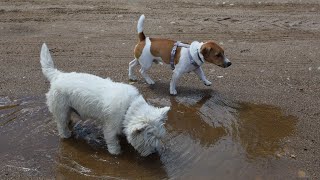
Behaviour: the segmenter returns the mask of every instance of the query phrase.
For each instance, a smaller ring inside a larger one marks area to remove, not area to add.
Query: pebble
[[[290,157],[295,159],[296,157],[296,155],[292,154],[291,153]]]
[[[223,76],[217,76],[217,78],[223,78]]]
[[[298,172],[298,177],[301,178],[305,178],[306,177],[306,173],[304,171],[300,170]]]
[[[177,23],[173,21],[171,22],[170,23],[170,24],[174,24]]]

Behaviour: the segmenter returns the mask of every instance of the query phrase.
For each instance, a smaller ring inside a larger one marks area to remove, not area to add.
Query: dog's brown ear
[[[210,54],[210,53],[212,50],[213,49],[209,46],[205,47],[207,46],[203,46],[202,48],[201,46],[201,52],[200,50],[201,54],[205,57],[203,58],[207,58]]]

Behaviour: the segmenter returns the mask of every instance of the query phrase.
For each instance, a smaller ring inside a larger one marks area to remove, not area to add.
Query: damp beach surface
[[[155,179],[302,179],[320,179],[320,82],[320,0],[303,1],[299,0],[233,0],[232,3],[222,0],[180,1],[146,0],[79,0],[75,1],[57,0],[53,1],[45,0],[6,0],[0,2],[0,179]],[[163,141],[163,149],[158,153],[142,159],[122,137],[122,155],[113,157],[108,153],[99,127],[91,120],[80,120],[77,115],[73,114],[71,127],[74,131],[71,139],[63,140],[58,137],[56,125],[45,104],[45,95],[50,85],[41,72],[39,57],[41,45],[44,41],[50,48],[50,52],[57,68],[65,72],[80,72],[93,74],[119,82],[129,83],[138,88],[148,102],[157,106],[171,106],[166,125],[167,134]],[[136,29],[137,21],[141,14],[145,14],[144,34],[153,38],[165,38],[185,42],[213,40],[224,48],[226,57],[233,63],[229,68],[221,68],[206,62],[202,67],[208,80],[212,81],[212,86],[206,87],[193,72],[182,76],[177,85],[178,96],[172,98],[169,94],[169,87],[172,71],[169,65],[153,65],[149,72],[156,85],[148,86],[137,70],[137,82],[128,82],[128,64],[133,58],[133,50],[138,40]]]
[[[83,178],[140,179],[195,178],[212,179],[210,178],[245,179],[266,178],[271,179],[281,177],[286,178],[295,177],[298,170],[290,165],[291,158],[286,146],[287,138],[295,133],[296,118],[285,113],[280,109],[274,106],[233,102],[217,94],[203,95],[205,96],[174,97],[159,99],[148,99],[149,103],[160,106],[168,105],[172,106],[166,124],[167,134],[163,141],[163,145],[159,152],[148,157],[141,157],[127,142],[125,138],[121,138],[122,154],[118,156],[113,156],[108,153],[100,127],[96,126],[93,120],[82,120],[74,113],[70,126],[73,130],[73,136],[69,139],[61,139],[57,136],[56,125],[46,107],[44,97],[29,97],[13,100],[7,97],[1,99],[0,113],[1,119],[1,175],[11,177],[28,176],[55,177],[59,179]]]

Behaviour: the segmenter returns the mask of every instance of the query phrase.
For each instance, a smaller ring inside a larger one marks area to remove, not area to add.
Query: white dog
[[[51,85],[49,92],[46,95],[49,109],[57,123],[59,134],[62,138],[69,138],[71,135],[68,125],[71,111],[74,110],[83,118],[91,118],[96,120],[103,128],[104,137],[107,144],[108,150],[111,154],[118,154],[121,152],[118,137],[121,133],[125,134],[128,141],[142,156],[146,156],[154,152],[158,148],[160,139],[164,136],[165,132],[164,124],[170,107],[158,108],[149,105],[139,93],[137,89],[133,86],[121,83],[114,82],[109,79],[104,79],[94,75],[73,72],[69,73],[65,73],[55,69],[52,59],[46,44],[43,44],[41,49],[40,60],[42,67],[42,71],[46,78],[50,81]]]
[[[172,78],[170,84],[170,95],[177,95],[176,84],[179,78],[184,74],[192,71],[196,73],[206,86],[210,86],[212,83],[206,79],[205,75],[201,67],[205,61],[216,65],[224,68],[229,67],[231,63],[224,54],[224,49],[214,42],[210,41],[204,43],[195,41],[190,44],[186,44],[167,39],[153,38],[146,37],[143,32],[143,26],[145,17],[143,14],[138,21],[137,29],[139,38],[139,41],[134,50],[134,57],[136,58],[129,63],[129,79],[134,81],[137,79],[134,73],[134,69],[139,63],[141,66],[140,72],[142,76],[143,76],[147,83],[151,85],[155,83],[146,72],[152,67],[153,62],[160,63],[164,62],[171,65],[173,72]]]

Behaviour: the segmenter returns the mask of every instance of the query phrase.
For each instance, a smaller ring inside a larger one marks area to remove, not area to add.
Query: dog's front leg
[[[198,76],[204,83],[206,86],[210,86],[212,83],[211,82],[207,80],[201,67],[197,68],[193,71],[198,75]]]
[[[170,84],[170,94],[173,95],[177,95],[176,86],[176,84],[178,80],[181,76],[183,73],[178,70],[177,71],[177,67],[173,72],[172,78]]]
[[[118,137],[117,136],[117,131],[113,129],[109,126],[103,128],[104,137],[108,148],[109,153],[114,154],[112,155],[117,155],[121,153],[121,149]]]

